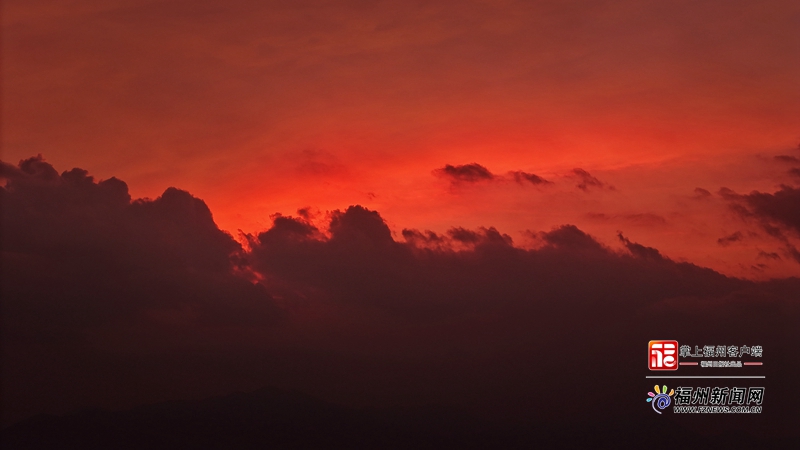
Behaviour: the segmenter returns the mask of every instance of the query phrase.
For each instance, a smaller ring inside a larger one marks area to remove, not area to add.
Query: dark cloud
[[[629,251],[634,255],[641,258],[657,261],[664,261],[665,259],[657,249],[639,244],[631,241],[623,236],[622,233],[618,233],[618,238]]]
[[[800,189],[789,186],[782,186],[780,190],[772,194],[755,191],[746,195],[738,195],[727,189],[724,195],[741,207],[739,211],[743,214],[756,217],[772,224],[779,225],[800,235]]]
[[[52,166],[38,156],[20,162],[19,166],[2,165],[6,184],[0,191],[2,211],[2,276],[5,403],[5,417],[35,412],[45,404],[52,407],[72,396],[79,400],[73,407],[98,400],[104,377],[120,380],[118,355],[130,354],[125,364],[136,365],[135,374],[159,367],[153,355],[169,354],[175,364],[186,364],[187,354],[177,349],[190,347],[189,352],[216,352],[218,334],[231,335],[225,330],[272,326],[280,314],[266,290],[239,275],[243,262],[239,244],[217,228],[205,203],[180,189],[170,188],[155,200],[131,200],[125,183],[114,178],[97,182],[82,169],[74,169],[58,174]],[[141,393],[133,384],[130,396]],[[47,367],[43,373],[35,367]]]
[[[310,219],[312,216],[311,208],[310,207],[306,207],[304,208],[300,208],[297,210],[297,214],[306,219]]]
[[[739,242],[744,238],[743,234],[739,231],[738,231],[726,236],[722,237],[717,240],[718,244],[722,246],[727,246],[735,242]]]
[[[743,218],[756,220],[769,235],[783,242],[786,252],[791,258],[800,263],[800,253],[793,243],[791,237],[800,237],[800,189],[783,185],[781,189],[772,194],[755,191],[745,195],[741,195],[727,188],[721,188],[720,195],[730,202],[731,208]]]
[[[760,258],[770,259],[775,260],[779,260],[781,259],[778,253],[774,252],[771,252],[759,251],[758,256]]]
[[[693,190],[695,198],[701,199],[702,198],[707,198],[711,196],[712,194],[708,190],[698,187]]]
[[[580,190],[588,191],[590,187],[601,189],[615,190],[615,188],[601,181],[597,178],[593,176],[588,172],[580,168],[574,168],[572,174],[576,176],[581,180],[577,186]]]
[[[774,159],[781,162],[796,163],[800,162],[800,158],[794,157],[796,156],[786,155],[778,155],[774,157]]]
[[[4,249],[13,252],[34,252],[40,254],[66,256],[87,254],[91,250],[113,248],[119,251],[94,256],[106,258],[108,263],[129,264],[134,261],[144,266],[167,267],[184,267],[200,270],[224,271],[231,266],[230,255],[239,250],[239,245],[228,235],[217,228],[207,207],[204,202],[179,189],[169,188],[159,198],[152,200],[143,199],[131,201],[126,183],[114,178],[97,182],[84,170],[76,168],[59,174],[40,157],[20,161],[19,172],[9,172],[7,185],[1,190],[3,206]]]
[[[746,339],[736,324],[773,323],[785,333],[790,327],[786,318],[759,310],[768,298],[797,317],[797,308],[789,292],[800,286],[796,280],[772,284],[732,279],[695,265],[671,261],[655,249],[619,236],[626,251],[613,251],[571,224],[531,235],[540,243],[532,250],[520,249],[495,229],[452,228],[446,235],[404,229],[405,242],[394,241],[381,217],[356,205],[334,215],[340,223],[351,223],[346,245],[338,225],[310,240],[287,239],[277,243],[272,238],[273,229],[252,238],[254,268],[261,273],[275,275],[306,297],[323,294],[329,307],[346,310],[353,351],[376,346],[372,355],[383,362],[370,375],[386,381],[402,378],[405,387],[422,378],[437,386],[436,398],[451,403],[466,389],[471,402],[490,408],[500,407],[487,399],[508,388],[502,410],[521,408],[533,417],[542,417],[509,399],[513,397],[553,411],[568,398],[579,403],[573,384],[560,378],[578,372],[587,364],[593,368],[593,381],[618,392],[626,390],[615,377],[637,372],[638,360],[630,362],[620,353],[597,355],[583,347],[590,336],[596,336],[597,348],[626,348],[659,333],[677,333],[692,339],[720,334]],[[763,340],[768,328],[759,327],[753,334]],[[432,380],[459,380],[446,388]],[[580,421],[581,412],[569,410],[573,421]],[[369,336],[369,345],[360,342],[359,336]],[[405,392],[410,396],[420,395],[416,388]],[[320,323],[317,331],[334,325]],[[714,315],[725,310],[725,319]],[[539,388],[546,384],[549,394]]]
[[[458,165],[454,165],[448,164],[441,168],[434,171],[435,174],[451,179],[451,181],[458,182],[475,183],[475,182],[492,180],[496,177],[485,167],[476,163],[470,163],[472,164]]]
[[[800,168],[793,168],[789,170],[789,174],[794,176],[800,178]]]
[[[645,412],[644,396],[651,387],[643,366],[645,343],[656,336],[672,337],[699,345],[721,342],[764,346],[771,358],[766,368],[771,398],[769,418],[751,417],[746,428],[734,420],[713,428],[755,434],[768,425],[787,435],[795,432],[800,394],[791,387],[797,370],[798,279],[753,282],[724,276],[709,269],[670,260],[655,249],[618,235],[623,248],[614,251],[572,224],[533,234],[534,248],[516,247],[510,238],[494,228],[454,228],[442,235],[428,231],[404,230],[398,242],[379,213],[357,205],[331,212],[329,224],[312,223],[307,217],[274,216],[271,228],[256,235],[246,235],[248,252],[215,226],[205,203],[180,190],[170,188],[156,200],[130,200],[123,182],[96,182],[80,169],[54,176],[46,162],[35,159],[14,169],[0,197],[8,226],[3,231],[3,299],[4,407],[8,418],[92,406],[119,407],[161,398],[198,397],[273,384],[345,403],[380,406],[443,404],[508,426],[556,426],[568,432],[591,425],[602,431],[617,423],[638,423]],[[695,417],[676,421],[678,427],[691,427]]]
[[[521,171],[513,171],[508,173],[517,183],[523,184],[526,182],[530,183],[534,185],[552,184],[553,183],[535,174]]]
[[[452,228],[448,233],[453,240],[463,243],[474,244],[480,241],[482,236],[477,232],[458,227],[460,228]]]
[[[520,184],[529,184],[537,186],[551,184],[553,183],[535,174],[522,171],[510,171],[507,176],[497,175],[491,172],[485,167],[476,163],[462,165],[452,165],[448,164],[444,167],[433,171],[435,175],[450,179],[452,183],[475,183],[489,181],[507,181],[512,180]]]
[[[512,241],[511,237],[505,234],[502,234],[493,227],[488,228],[482,227],[475,231],[465,229],[461,227],[449,229],[447,234],[455,241],[463,244],[496,243],[504,245],[511,245]]]

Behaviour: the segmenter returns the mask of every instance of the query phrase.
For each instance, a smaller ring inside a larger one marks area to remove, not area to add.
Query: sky
[[[672,319],[686,336],[765,340],[778,349],[796,317],[800,252],[800,8],[797,1],[334,1],[8,1],[2,3],[2,138],[4,299],[4,392],[10,393],[4,424],[41,412],[62,413],[88,406],[119,408],[167,399],[192,398],[275,385],[354,405],[410,401],[473,402],[489,410],[525,410],[523,397],[560,409],[557,401],[525,388],[525,379],[557,380],[556,371],[535,372],[534,356],[546,345],[581,353],[578,341],[598,332],[607,346],[652,338],[644,324],[614,331],[608,321],[638,322],[659,315]],[[752,330],[738,334],[726,327],[703,329],[721,307],[730,323]],[[611,381],[610,361],[592,360]],[[506,387],[485,387],[486,379],[503,379]],[[446,382],[462,370],[471,373],[458,383]],[[576,360],[565,360],[566,370],[579,370]],[[558,392],[569,397],[570,387],[556,383]],[[637,367],[620,355],[614,362]]]
[[[797,265],[784,259],[752,263],[760,251],[780,254],[783,245],[743,221],[727,217],[727,203],[716,194],[723,187],[745,195],[754,190],[771,192],[798,179],[787,172],[800,157],[797,103],[800,99],[797,2],[461,2],[457,5],[422,2],[225,2],[9,2],[4,9],[3,159],[12,163],[39,154],[60,168],[82,167],[103,180],[115,176],[128,182],[133,196],[155,198],[170,185],[188,190],[208,202],[220,227],[232,233],[264,231],[275,213],[289,215],[304,207],[324,212],[359,204],[381,211],[397,234],[405,227],[443,231],[454,226],[495,226],[521,242],[527,231],[546,230],[567,223],[579,225],[610,245],[620,230],[658,247],[672,258],[695,262],[734,276],[764,278],[799,274]],[[453,184],[433,173],[444,166],[475,163],[501,176],[516,170],[537,174],[554,184],[540,187],[508,182]],[[615,189],[576,189],[575,168],[583,169]],[[724,247],[716,241],[740,232],[745,238]],[[701,203],[695,201],[696,187],[713,194]]]

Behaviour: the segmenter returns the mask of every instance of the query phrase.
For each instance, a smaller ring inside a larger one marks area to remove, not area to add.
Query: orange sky
[[[779,252],[783,244],[731,212],[719,189],[771,192],[794,181],[787,173],[791,165],[774,159],[776,155],[800,156],[800,4],[795,1],[558,1],[401,2],[133,1],[7,1],[3,4],[3,160],[13,162],[40,153],[59,170],[80,166],[101,179],[115,176],[128,182],[133,196],[157,197],[167,186],[179,186],[207,202],[223,230],[253,232],[269,227],[271,213],[293,214],[302,206],[323,212],[357,203],[380,211],[396,232],[408,227],[443,231],[452,226],[494,226],[525,244],[526,230],[539,231],[570,222],[615,247],[618,231],[677,260],[691,261],[732,275],[759,278],[800,274],[800,265],[788,259],[762,261],[758,252]],[[440,167],[478,162],[500,178],[490,182],[454,184],[433,172]],[[523,185],[505,178],[508,171],[532,172],[554,183],[544,186]],[[582,168],[613,188],[578,189],[573,168]],[[717,240],[739,231],[742,241],[722,246]],[[697,199],[698,186],[714,195]]]

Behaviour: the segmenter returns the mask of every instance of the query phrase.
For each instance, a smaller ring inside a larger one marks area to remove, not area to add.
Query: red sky
[[[786,242],[765,232],[761,225],[734,212],[718,190],[773,192],[798,180],[787,173],[800,159],[800,5],[795,1],[454,2],[440,5],[425,2],[109,1],[4,1],[2,159],[13,163],[40,153],[57,168],[82,167],[101,179],[115,176],[127,182],[134,197],[157,197],[169,186],[179,187],[206,201],[223,230],[253,232],[269,228],[273,213],[292,214],[307,206],[324,218],[325,211],[357,204],[379,211],[398,235],[404,227],[443,231],[453,226],[494,226],[524,244],[532,232],[571,222],[610,246],[618,246],[617,231],[674,259],[693,262],[731,275],[758,278],[800,275],[800,265],[786,255]],[[434,171],[447,165],[481,164],[497,177],[478,183],[454,183]],[[511,181],[508,171],[532,172],[553,183],[537,186]],[[582,168],[605,184],[581,190],[574,168]],[[779,258],[759,258],[759,252],[779,254]],[[795,234],[783,236],[797,246]]]

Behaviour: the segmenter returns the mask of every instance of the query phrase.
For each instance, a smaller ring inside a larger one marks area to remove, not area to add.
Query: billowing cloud
[[[769,390],[791,385],[799,366],[793,355],[800,312],[796,297],[800,279],[754,282],[727,277],[707,268],[671,260],[656,249],[618,235],[623,248],[614,250],[572,224],[529,234],[534,244],[523,249],[497,229],[455,227],[445,234],[407,229],[399,241],[379,212],[358,205],[330,212],[327,221],[312,221],[307,209],[298,217],[276,215],[269,230],[244,236],[247,251],[216,227],[203,201],[172,187],[156,200],[130,200],[122,181],[96,182],[80,168],[60,174],[36,157],[13,169],[0,198],[9,225],[4,229],[3,319],[5,408],[12,417],[99,405],[115,406],[178,396],[197,397],[272,384],[352,404],[392,405],[437,403],[475,414],[486,424],[498,416],[524,426],[547,422],[568,430],[590,423],[603,427],[621,419],[641,417],[643,403],[619,400],[640,397],[648,388],[643,377],[644,344],[655,336],[673,336],[700,344],[724,342],[762,345],[782,363],[768,366]],[[797,418],[798,392],[787,388],[770,403],[770,420],[786,434]],[[603,418],[592,408],[584,408],[587,392],[579,387],[587,367],[591,368],[592,404],[603,405]]]
[[[239,245],[228,235],[217,228],[205,203],[182,190],[169,188],[156,200],[131,200],[126,183],[114,178],[97,182],[84,170],[76,168],[59,174],[40,156],[21,161],[18,168],[4,164],[4,173],[7,183],[2,192],[4,227],[8,237],[4,240],[4,249],[14,252],[35,252],[63,256],[84,255],[98,248],[118,248],[118,252],[96,255],[105,259],[104,263],[116,263],[123,258],[126,264],[134,261],[146,266],[219,271],[227,270],[231,266],[230,255],[239,249]]]
[[[435,174],[451,179],[454,182],[460,182],[473,183],[483,181],[493,180],[496,177],[485,167],[476,163],[470,163],[472,164],[458,165],[454,165],[448,164],[441,168],[434,171]]]
[[[245,279],[240,244],[215,226],[211,213],[203,201],[172,187],[155,200],[130,198],[126,184],[114,178],[98,181],[79,168],[59,173],[39,156],[22,161],[18,166],[3,164],[4,187],[0,188],[0,204],[3,213],[2,266],[4,365],[6,417],[34,412],[60,403],[72,391],[86,394],[85,402],[97,401],[99,393],[91,384],[122,377],[114,363],[122,354],[129,354],[128,363],[136,366],[135,373],[150,371],[161,364],[154,355],[168,354],[177,365],[187,364],[187,352],[217,352],[218,340],[254,327],[270,327],[279,321],[280,312],[265,289]],[[131,395],[142,393],[131,385]],[[47,367],[46,372],[37,372],[36,367]]]

